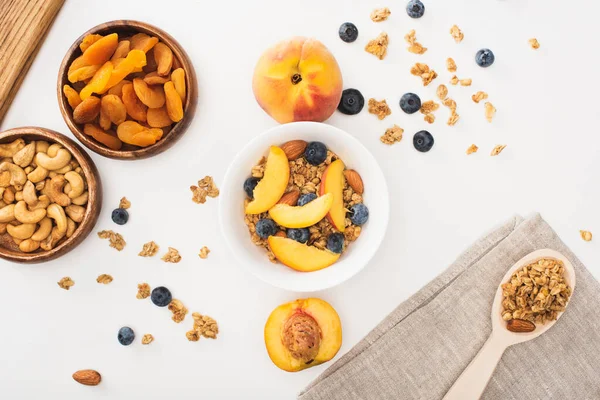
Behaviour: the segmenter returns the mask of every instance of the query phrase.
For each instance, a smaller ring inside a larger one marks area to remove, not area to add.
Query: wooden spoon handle
[[[484,391],[491,377],[507,346],[502,340],[500,340],[492,334],[485,343],[479,352],[459,377],[443,398],[445,400],[475,400],[480,398]]]

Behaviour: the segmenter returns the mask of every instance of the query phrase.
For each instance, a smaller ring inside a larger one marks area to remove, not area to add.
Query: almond
[[[512,332],[530,332],[535,331],[536,327],[534,323],[527,320],[517,319],[507,320],[507,329]]]
[[[95,386],[99,384],[101,380],[101,376],[96,370],[79,370],[73,374],[73,379],[79,383],[85,385],[91,386]]]
[[[305,150],[307,146],[307,142],[300,140],[293,140],[285,143],[280,147],[285,153],[288,159],[292,161],[297,159],[304,154]]]
[[[300,193],[299,190],[292,190],[292,191],[285,193],[278,202],[278,204],[286,204],[291,206],[295,206],[299,197]]]
[[[364,191],[364,185],[361,176],[354,170],[345,170],[344,175],[348,183],[353,190],[357,193],[362,195]]]

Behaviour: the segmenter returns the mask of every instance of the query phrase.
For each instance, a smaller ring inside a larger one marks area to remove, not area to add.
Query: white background
[[[424,18],[412,21],[404,12],[404,1],[305,0],[301,1],[69,1],[64,5],[1,127],[40,125],[71,136],[59,112],[55,93],[57,70],[66,50],[79,35],[96,24],[115,19],[136,19],[158,25],[180,41],[192,59],[199,79],[199,109],[187,134],[168,152],[147,160],[123,163],[91,154],[102,175],[105,205],[96,229],[114,229],[123,234],[128,244],[120,254],[92,234],[78,249],[54,262],[29,267],[1,261],[0,397],[7,399],[38,399],[44,397],[70,399],[159,399],[291,399],[328,365],[293,374],[282,372],[269,361],[263,342],[263,325],[272,308],[301,295],[272,288],[246,273],[235,262],[218,230],[215,198],[202,205],[192,204],[189,186],[206,175],[213,175],[218,185],[234,155],[254,136],[276,124],[256,104],[251,89],[252,69],[261,52],[275,42],[293,35],[313,36],[324,42],[337,58],[343,72],[344,86],[360,89],[366,98],[387,99],[393,113],[382,122],[365,110],[353,118],[336,112],[328,122],[356,136],[378,158],[390,188],[391,212],[388,233],[377,255],[364,271],[339,287],[316,294],[336,307],[343,322],[344,340],[340,355],[349,350],[393,308],[445,269],[467,246],[492,227],[516,213],[540,212],[595,275],[600,278],[598,239],[588,244],[579,238],[579,228],[599,233],[600,121],[595,38],[600,37],[597,2],[486,0],[427,1]],[[191,317],[180,324],[172,323],[169,312],[135,297],[137,282],[166,286],[191,309],[217,318],[222,333],[216,341],[187,342],[185,332],[191,328]],[[474,79],[471,87],[449,87],[451,97],[458,102],[459,123],[452,128],[445,125],[449,110],[442,106],[433,125],[427,125],[420,115],[405,116],[396,105],[403,92],[414,91],[424,100],[434,98],[436,86],[450,79],[443,62],[451,55],[458,65],[458,77]],[[183,261],[175,265],[136,256],[144,242],[151,240],[181,250]],[[382,62],[363,50],[365,43],[383,30],[390,35],[389,56]],[[415,61],[427,62],[441,76],[425,89],[408,71]],[[104,383],[91,389],[74,383],[70,374],[85,367],[101,371]],[[116,228],[109,215],[122,195],[132,200],[130,223]],[[486,123],[482,104],[474,104],[469,97],[479,89],[488,92],[499,113],[492,124]],[[413,150],[411,134],[421,129],[429,129],[436,141],[432,151],[424,155]],[[354,21],[360,32],[358,41],[347,45],[338,38],[337,29],[343,21]],[[378,138],[393,123],[405,128],[404,141],[388,148]],[[422,56],[408,53],[402,36],[415,27],[418,41],[430,49]],[[489,69],[478,68],[472,58],[481,47],[493,48],[497,62]],[[119,327],[129,324],[139,337],[131,347],[120,346],[115,338]],[[368,16],[375,6],[390,6],[392,14],[388,21],[376,24]],[[456,23],[466,34],[463,42],[456,45],[447,31]],[[77,284],[68,292],[55,284],[62,276],[71,276]],[[103,273],[114,275],[114,281],[105,287],[94,280]],[[499,158],[488,155],[495,144],[508,144]],[[157,338],[150,346],[142,346],[138,340],[146,332]],[[197,252],[204,244],[212,250],[207,260],[198,259]],[[537,36],[542,47],[534,52],[526,41]],[[467,158],[464,150],[474,142],[481,150]]]

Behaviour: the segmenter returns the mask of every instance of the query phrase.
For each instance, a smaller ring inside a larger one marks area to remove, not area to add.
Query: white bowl
[[[385,178],[376,160],[358,140],[344,131],[327,124],[311,122],[297,122],[278,126],[263,133],[251,141],[236,157],[226,173],[219,198],[219,217],[222,231],[233,253],[241,264],[260,279],[276,287],[298,292],[311,292],[330,288],[345,281],[363,269],[376,252],[385,235],[388,221],[389,209],[388,189]],[[314,272],[298,272],[280,263],[274,264],[269,261],[264,249],[253,244],[244,221],[244,198],[243,183],[250,175],[251,169],[262,156],[267,156],[270,145],[280,145],[292,139],[301,139],[307,141],[321,141],[342,159],[348,168],[354,169],[360,173],[365,186],[364,201],[370,211],[369,220],[363,227],[360,237],[350,245],[339,260],[330,267]]]

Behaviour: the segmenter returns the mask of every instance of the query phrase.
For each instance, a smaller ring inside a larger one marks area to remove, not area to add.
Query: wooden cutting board
[[[0,0],[0,123],[4,117],[46,35],[49,28],[65,0]]]

